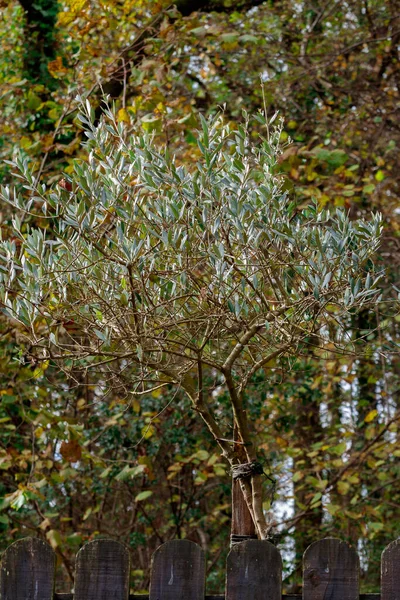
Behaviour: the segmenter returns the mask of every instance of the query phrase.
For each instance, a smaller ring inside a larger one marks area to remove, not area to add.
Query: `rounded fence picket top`
[[[381,600],[400,600],[400,580],[399,576],[400,568],[400,538],[387,545],[382,554],[381,565]]]
[[[150,594],[130,597],[155,600],[288,600],[298,596],[282,595],[281,583],[282,561],[278,549],[268,541],[250,540],[236,544],[230,551],[227,558],[226,581],[226,595],[205,596],[205,556],[203,550],[194,542],[187,540],[168,541],[159,547],[153,555],[151,569]],[[56,555],[50,545],[38,538],[25,538],[12,543],[3,554],[0,566],[0,600],[79,600],[129,600],[129,579],[130,565],[128,549],[122,544],[111,539],[98,539],[84,545],[77,555],[75,589],[75,594],[55,594],[55,569]],[[381,594],[359,594],[359,558],[353,547],[339,539],[327,538],[310,545],[304,554],[303,600],[400,600],[400,589],[398,575],[400,564],[400,539],[389,544],[382,553],[381,572]]]
[[[235,545],[230,551],[227,558],[226,585],[226,600],[282,600],[282,560],[279,550],[272,544],[265,540],[248,540]]]
[[[78,553],[76,561],[76,571],[74,600],[128,600],[129,596],[130,557],[127,548],[121,543],[111,539],[99,539],[86,543]]]
[[[303,600],[345,600],[359,600],[359,558],[357,552],[348,543],[336,538],[325,538],[310,545],[304,553],[303,562]]]
[[[55,566],[56,556],[52,548],[45,542],[37,538],[25,538],[15,542],[7,548],[2,557],[0,572],[0,600],[53,600],[55,580]]]
[[[173,540],[162,544],[155,552],[152,558],[149,600],[204,600],[205,594],[205,556],[202,548],[192,541],[186,540]]]

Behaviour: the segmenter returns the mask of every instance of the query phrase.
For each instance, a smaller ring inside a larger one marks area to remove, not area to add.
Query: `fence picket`
[[[280,553],[275,546],[267,541],[255,540],[250,540],[234,545],[229,554],[227,560],[226,585],[226,600],[281,600],[282,561]]]
[[[205,558],[203,550],[196,543],[186,540],[173,540],[165,543],[159,547],[153,555],[151,569],[149,600],[204,600],[205,592]]]
[[[55,553],[49,545],[37,538],[25,538],[9,546],[3,554],[0,566],[0,600],[111,600],[217,600],[328,600],[400,600],[400,539],[389,544],[382,554],[382,564],[381,593],[359,594],[359,562],[357,554],[351,546],[337,539],[328,538],[310,545],[304,555],[304,578],[303,595],[291,594],[281,595],[281,580],[282,562],[278,550],[267,541],[251,540],[235,545],[228,554],[226,576],[226,595],[205,595],[205,558],[202,549],[193,542],[186,540],[175,540],[163,544],[153,555],[151,570],[150,595],[129,595],[129,552],[123,545],[110,539],[99,539],[85,545],[77,555],[75,593],[55,593]]]
[[[37,538],[26,538],[17,541],[8,547],[3,555],[0,572],[0,600],[53,600],[55,577],[55,553],[47,543]]]
[[[382,554],[381,569],[381,600],[400,600],[400,579],[399,575],[400,571],[400,538],[387,545]]]
[[[129,600],[129,580],[130,564],[129,553],[125,546],[116,541],[108,539],[99,539],[86,543],[78,553],[76,563],[75,595],[74,600],[114,600]]]
[[[345,542],[335,538],[326,538],[310,545],[305,552],[304,556],[303,591],[303,600],[323,600],[327,598],[331,600],[359,600],[359,559],[355,550]]]

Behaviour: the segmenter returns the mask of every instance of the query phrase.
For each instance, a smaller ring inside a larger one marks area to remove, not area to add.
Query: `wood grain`
[[[154,554],[152,559],[149,600],[204,600],[205,594],[205,558],[203,550],[196,543],[186,540],[175,540],[164,543]]]
[[[17,541],[7,548],[2,559],[0,573],[0,600],[53,600],[55,577],[55,553],[47,543],[37,538],[26,538]]]
[[[400,539],[399,539],[389,544],[382,553],[381,568],[381,600],[400,600]]]
[[[253,520],[250,513],[245,500],[238,480],[232,480],[232,511],[231,532],[232,534],[256,536],[256,532]]]
[[[76,572],[74,600],[129,600],[129,582],[130,564],[129,553],[125,546],[116,541],[107,539],[99,539],[88,543],[78,552],[76,563]]]
[[[231,550],[227,558],[226,587],[226,600],[281,600],[282,596],[281,586],[282,576],[282,562],[280,553],[274,545],[267,541],[255,540],[249,540],[236,545]]]
[[[359,600],[359,561],[357,553],[350,545],[336,538],[326,538],[310,545],[304,555],[304,575],[303,600]]]

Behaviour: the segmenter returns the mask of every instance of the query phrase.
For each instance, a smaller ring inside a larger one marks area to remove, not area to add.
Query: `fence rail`
[[[380,594],[359,594],[359,600],[379,600],[381,596]],[[303,598],[302,594],[282,594],[282,600],[302,600]],[[129,600],[149,600],[149,594],[129,594]],[[217,594],[212,595],[206,594],[203,600],[225,600],[225,594]],[[73,594],[54,594],[54,600],[73,600],[74,596]]]
[[[196,543],[186,540],[177,540],[166,542],[154,553],[151,566],[150,589],[148,595],[130,595],[130,560],[127,548],[115,540],[99,539],[88,543],[77,553],[74,594],[55,594],[55,574],[56,554],[48,544],[37,538],[25,538],[14,543],[4,552],[0,569],[0,600],[283,600],[368,600],[400,600],[400,539],[388,545],[382,554],[380,594],[359,594],[359,559],[355,549],[343,541],[333,538],[327,538],[314,543],[305,551],[303,563],[303,595],[282,595],[282,561],[278,549],[267,541],[251,540],[235,545],[230,551],[227,559],[225,595],[205,595],[206,560],[203,550]]]
[[[359,594],[359,600],[380,600],[381,594]],[[282,600],[303,600],[302,594],[282,594]],[[225,600],[226,598],[225,594],[217,594],[212,595],[206,594],[203,600]],[[129,600],[149,600],[149,594],[129,594]],[[73,594],[54,594],[54,600],[73,600],[74,596]]]

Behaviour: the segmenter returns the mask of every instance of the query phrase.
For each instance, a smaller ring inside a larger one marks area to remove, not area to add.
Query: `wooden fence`
[[[3,555],[0,572],[0,600],[229,600],[293,600],[302,598],[306,600],[400,600],[400,539],[387,546],[382,555],[381,594],[369,594],[359,595],[359,559],[355,550],[346,543],[334,538],[328,538],[314,543],[305,551],[304,564],[303,595],[282,595],[281,584],[282,563],[280,554],[276,547],[267,541],[250,540],[236,545],[230,551],[227,562],[225,595],[205,596],[205,554],[197,544],[187,540],[178,540],[166,542],[154,553],[151,568],[151,579],[149,595],[129,595],[130,560],[128,551],[121,543],[107,539],[100,539],[87,543],[77,554],[74,594],[55,594],[55,553],[48,544],[37,538],[25,538],[10,545]]]

